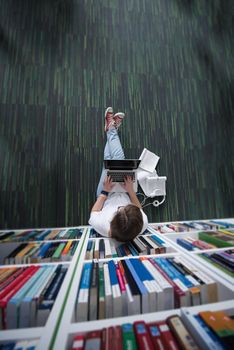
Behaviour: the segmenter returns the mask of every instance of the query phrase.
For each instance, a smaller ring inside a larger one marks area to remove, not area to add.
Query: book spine
[[[137,345],[139,349],[150,350],[154,350],[154,346],[152,342],[146,325],[145,322],[141,321],[137,321],[139,322],[134,322],[134,328],[136,336],[137,344]]]

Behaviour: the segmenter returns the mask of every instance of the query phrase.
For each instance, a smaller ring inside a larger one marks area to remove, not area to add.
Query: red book
[[[165,348],[169,350],[180,350],[180,349],[175,339],[166,322],[162,321],[163,322],[158,322],[157,325],[158,325],[162,340]]]
[[[85,335],[86,334],[81,334],[79,335],[78,335],[74,337],[72,346],[71,350],[82,350],[84,349]]]
[[[123,350],[122,337],[122,330],[121,326],[115,326],[114,331],[115,342],[114,343],[114,350]]]
[[[102,331],[100,330],[96,330],[98,331],[91,331],[87,333],[86,338],[85,345],[85,349],[99,350],[101,349]]]
[[[32,266],[27,269],[20,275],[3,291],[2,290],[0,301],[0,307],[2,310],[2,329],[6,329],[5,309],[9,300],[15,295],[32,276],[40,267],[41,266]]]
[[[2,290],[3,290],[11,283],[16,279],[16,277],[22,273],[25,268],[19,268],[11,274],[7,279],[0,283],[0,294]]]
[[[122,293],[126,291],[126,289],[124,281],[123,276],[120,269],[119,263],[116,263],[116,272],[120,288],[121,292]]]
[[[107,334],[107,328],[103,328],[102,330],[101,343],[101,349],[104,350],[106,346]]]
[[[146,325],[144,321],[138,321],[133,323],[135,334],[136,335],[137,343],[139,349],[150,350],[154,350],[154,345],[152,341]]]
[[[149,332],[150,335],[154,345],[155,350],[167,350],[165,346],[163,344],[162,338],[160,333],[158,325],[156,323],[152,323],[147,325]]]
[[[14,291],[17,286],[22,280],[24,277],[31,273],[31,271],[37,271],[39,269],[39,265],[38,267],[32,266],[28,267],[30,268],[24,269],[22,267],[22,273],[18,275],[17,276],[16,278],[12,280],[12,282],[3,289],[0,293],[0,300],[5,297],[8,293]]]

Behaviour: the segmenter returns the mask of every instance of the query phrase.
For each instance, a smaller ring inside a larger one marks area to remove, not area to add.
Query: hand
[[[128,177],[125,177],[124,181],[125,181],[124,185],[122,185],[123,188],[129,193],[130,193],[134,192],[133,187],[133,181],[131,176],[126,176]]]
[[[103,184],[103,190],[109,192],[111,191],[114,185],[110,176],[106,176]]]

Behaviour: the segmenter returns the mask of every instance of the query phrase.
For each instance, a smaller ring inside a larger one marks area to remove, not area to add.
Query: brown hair
[[[136,205],[129,204],[117,212],[110,223],[111,237],[119,241],[125,242],[133,239],[141,232],[143,225],[143,219],[142,214],[139,207],[135,206]]]

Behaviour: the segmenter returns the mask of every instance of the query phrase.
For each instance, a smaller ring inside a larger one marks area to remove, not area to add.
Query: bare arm
[[[129,195],[131,202],[139,208],[142,209],[142,207],[138,199],[134,190],[133,189],[133,182],[131,178],[132,177],[127,177],[125,180],[125,184],[122,186],[125,188]]]
[[[104,195],[105,194],[100,194],[100,196],[98,197],[91,210],[91,212],[97,211],[101,211],[103,207],[104,203],[106,200],[108,196]],[[113,184],[111,179],[110,176],[105,178],[103,186],[103,190],[107,192],[110,192],[112,187],[113,187]]]
[[[103,207],[105,201],[106,201],[107,198],[108,197],[103,194],[101,194],[97,199],[97,200],[94,204],[91,210],[91,212],[97,211],[101,211]]]

